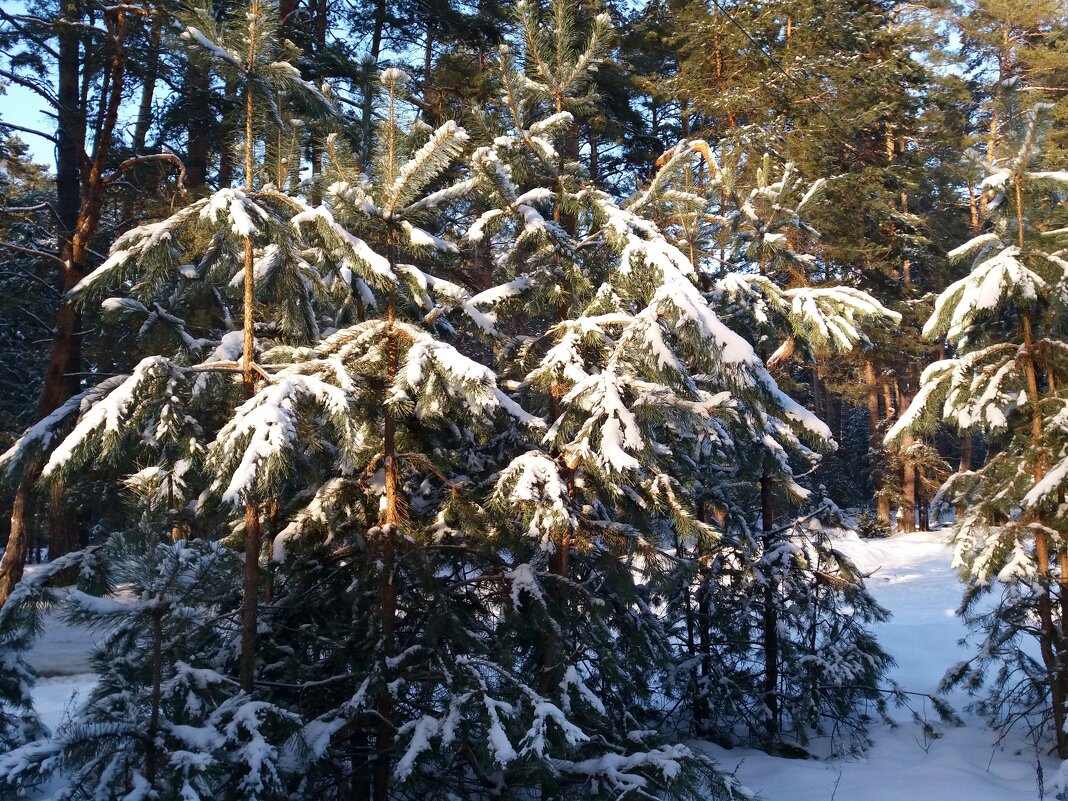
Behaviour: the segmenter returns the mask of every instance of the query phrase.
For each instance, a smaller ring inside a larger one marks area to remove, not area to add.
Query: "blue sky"
[[[0,120],[13,124],[38,129],[50,134],[54,133],[55,123],[51,118],[42,113],[43,103],[32,91],[16,85],[8,85],[4,94],[0,95]],[[43,138],[26,133],[14,131],[19,137],[30,146],[34,161],[52,166],[54,162],[54,144]]]

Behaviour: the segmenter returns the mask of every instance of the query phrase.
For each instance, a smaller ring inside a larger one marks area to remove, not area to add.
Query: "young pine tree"
[[[818,417],[800,415],[786,405],[757,401],[743,394],[735,402],[736,426],[726,455],[711,448],[701,467],[698,499],[705,519],[722,530],[721,544],[712,550],[693,544],[698,563],[677,599],[684,654],[695,689],[692,722],[696,729],[727,741],[752,739],[778,750],[787,738],[806,745],[812,737],[829,736],[835,749],[860,747],[865,741],[862,708],[870,703],[881,709],[883,692],[878,685],[891,660],[875,643],[868,626],[887,615],[868,594],[854,566],[834,547],[830,536],[843,524],[839,510],[807,475],[820,462],[820,452],[834,450],[830,429]],[[815,259],[804,251],[819,235],[804,219],[820,195],[824,182],[806,183],[790,163],[777,170],[766,154],[755,167],[755,185],[746,193],[736,173],[709,162],[711,174],[701,189],[715,213],[667,214],[692,252],[706,254],[702,266],[710,303],[736,331],[745,332],[762,365],[789,381],[791,370],[812,372],[816,362],[869,343],[868,333],[900,318],[866,293],[847,286],[817,285],[812,276]]]
[[[995,725],[1006,729],[1020,723],[1034,736],[1053,735],[1059,756],[1068,757],[1066,726],[1068,676],[1062,627],[1068,592],[1068,552],[1064,544],[1064,491],[1068,468],[1063,392],[1067,379],[1063,335],[1066,269],[1068,173],[1040,170],[1041,146],[1045,132],[1044,107],[1027,115],[1012,156],[989,165],[983,184],[988,228],[949,254],[952,259],[971,260],[971,272],[942,291],[924,331],[931,338],[944,338],[952,354],[924,370],[919,394],[886,438],[893,444],[911,429],[925,430],[943,421],[964,433],[981,433],[992,445],[985,465],[950,476],[935,500],[958,511],[955,530],[956,561],[967,585],[960,612],[980,642],[975,656],[949,670],[943,684],[978,690],[989,679],[980,707],[991,715]]]

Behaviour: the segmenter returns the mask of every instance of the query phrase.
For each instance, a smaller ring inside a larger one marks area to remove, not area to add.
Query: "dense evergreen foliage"
[[[871,632],[887,616],[835,540],[850,528],[874,536],[952,520],[966,588],[961,612],[979,639],[977,655],[945,677],[975,690],[996,726],[1023,724],[1066,756],[1068,552],[1064,544],[1066,227],[1065,118],[1068,40],[1059,4],[985,0],[955,6],[868,0],[613,4],[272,1],[97,6],[75,0],[36,0],[0,14],[0,82],[53,108],[56,131],[38,131],[6,111],[0,119],[0,385],[0,493],[11,509],[0,588],[0,789],[13,792],[48,784],[58,799],[735,799],[738,786],[692,743],[694,738],[791,755],[849,754],[867,746],[867,725],[906,693],[886,679],[892,661]],[[46,612],[97,632],[94,688],[52,733],[35,716],[28,654]],[[21,135],[55,143],[55,171],[33,163]]]

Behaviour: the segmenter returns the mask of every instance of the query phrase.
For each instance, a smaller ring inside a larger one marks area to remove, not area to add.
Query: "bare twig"
[[[60,258],[56,254],[6,242],[0,241],[0,246],[5,248],[51,260],[62,267],[66,268],[66,262]]]
[[[178,189],[184,194],[185,190],[186,170],[184,163],[174,154],[166,153],[132,157],[120,163],[113,172],[102,179],[105,186],[117,180],[122,173],[131,168],[147,163],[164,162],[176,165],[178,169]]]

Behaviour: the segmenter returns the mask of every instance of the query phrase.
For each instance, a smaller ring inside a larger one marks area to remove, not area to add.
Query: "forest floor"
[[[965,693],[954,693],[948,698],[965,723],[959,727],[940,724],[928,703],[925,711],[921,697],[912,706],[934,724],[941,737],[931,741],[908,709],[890,709],[897,727],[879,723],[872,726],[873,745],[863,756],[828,760],[802,760],[773,757],[757,750],[706,748],[725,770],[734,771],[744,785],[767,801],[1032,801],[1040,798],[1034,746],[1011,736],[999,745],[997,734],[965,708],[969,700]],[[838,543],[866,575],[870,591],[894,616],[875,630],[880,644],[898,662],[890,675],[905,691],[933,693],[946,669],[965,658],[968,652],[957,644],[966,631],[955,614],[963,588],[951,566],[952,552],[946,541],[947,530],[898,535],[880,540],[862,540],[849,534]],[[1051,784],[1058,771],[1056,759],[1042,759],[1046,800],[1056,796]]]
[[[933,711],[917,696],[914,708],[934,723],[941,737],[930,739],[908,709],[891,709],[896,727],[877,722],[872,729],[873,746],[863,756],[821,760],[776,758],[755,750],[701,745],[727,772],[735,772],[742,784],[766,801],[1041,801],[1035,751],[1029,743],[1009,737],[1003,744],[981,719],[964,709],[969,699],[960,692],[949,699],[965,722],[959,728],[938,723]],[[953,568],[945,531],[902,535],[867,542],[847,534],[838,545],[856,561],[877,600],[894,615],[877,629],[878,641],[897,661],[891,677],[908,692],[933,693],[946,669],[968,653],[957,644],[965,630],[955,614],[962,590]],[[85,633],[51,618],[30,660],[42,676],[33,694],[44,723],[55,728],[77,695],[88,693],[93,679],[87,654],[92,644]],[[1045,777],[1045,799],[1054,799],[1057,761],[1046,757],[1040,760]]]

